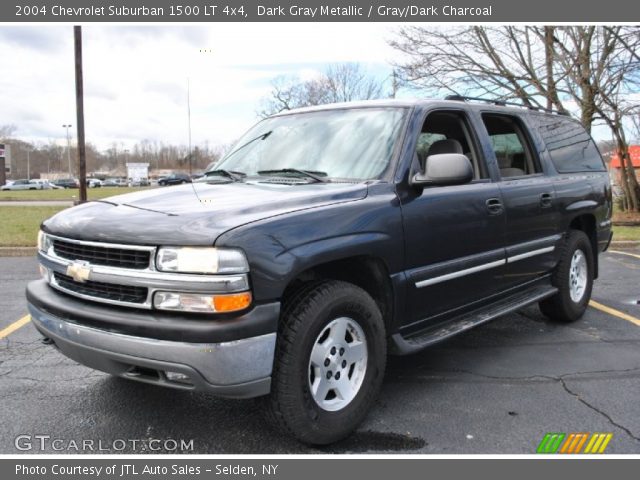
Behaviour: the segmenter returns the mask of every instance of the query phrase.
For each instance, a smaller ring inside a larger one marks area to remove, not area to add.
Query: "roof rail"
[[[499,106],[513,106],[522,108],[526,108],[530,110],[538,111],[560,115],[569,116],[568,112],[561,111],[553,109],[548,109],[543,107],[531,105],[527,105],[523,103],[519,103],[495,99],[490,99],[478,97],[474,97],[458,95],[447,95],[444,100],[461,101],[465,102],[469,101],[484,102]]]

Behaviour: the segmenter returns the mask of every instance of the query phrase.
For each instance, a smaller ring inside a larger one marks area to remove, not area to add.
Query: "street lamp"
[[[65,124],[61,126],[66,129],[67,147],[68,167],[69,174],[69,178],[72,178],[71,167],[70,147],[70,143],[69,128],[73,127],[72,126],[71,124]]]

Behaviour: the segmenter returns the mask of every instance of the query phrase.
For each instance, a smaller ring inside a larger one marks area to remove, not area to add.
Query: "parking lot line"
[[[633,257],[640,259],[640,255],[632,253],[621,251],[612,250],[608,250],[609,253],[619,254],[621,255],[625,255]]]
[[[592,307],[606,313],[617,317],[630,322],[640,327],[640,319],[637,318],[623,312],[607,306],[599,303],[593,300],[588,303]]]
[[[3,339],[15,331],[19,329],[25,325],[30,322],[31,318],[28,314],[23,317],[0,331],[0,339]]]

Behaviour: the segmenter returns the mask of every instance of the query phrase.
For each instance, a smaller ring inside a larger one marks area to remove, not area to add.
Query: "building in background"
[[[609,167],[612,178],[617,185],[620,185],[621,181],[621,160],[620,155],[616,152],[611,156],[611,160],[609,164]],[[633,145],[629,147],[629,152],[636,177],[640,182],[640,145]]]
[[[7,179],[11,174],[11,166],[10,145],[0,143],[0,185],[4,185]]]

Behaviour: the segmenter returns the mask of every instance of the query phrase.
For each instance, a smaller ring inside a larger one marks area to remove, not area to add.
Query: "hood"
[[[232,183],[216,184],[196,183],[170,187],[164,187],[112,197],[98,201],[89,202],[60,212],[43,223],[43,228],[53,234],[76,239],[128,244],[167,245],[212,245],[219,235],[240,225],[295,211],[366,198],[367,188],[366,184],[342,184],[338,183],[291,185],[256,183]]]

